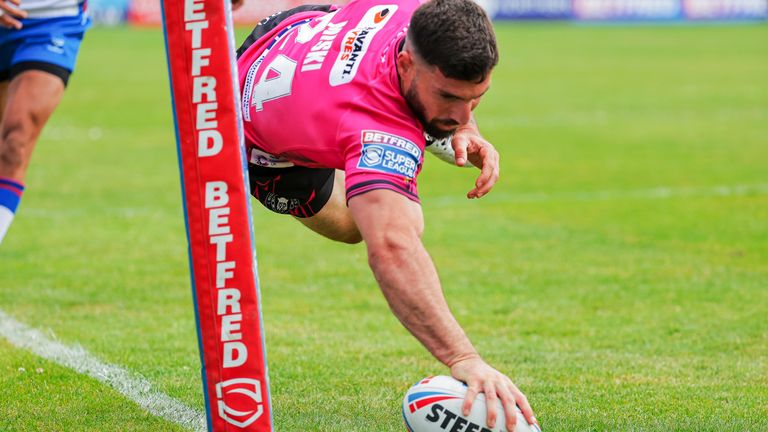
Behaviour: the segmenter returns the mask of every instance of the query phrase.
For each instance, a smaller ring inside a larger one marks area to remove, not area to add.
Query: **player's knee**
[[[0,136],[0,164],[4,170],[12,170],[21,167],[24,163],[25,155],[30,153],[28,148],[32,146],[34,133],[33,126],[27,122],[6,121]]]

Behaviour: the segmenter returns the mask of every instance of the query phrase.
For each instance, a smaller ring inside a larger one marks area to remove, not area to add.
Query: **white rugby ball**
[[[406,427],[411,432],[541,432],[537,425],[529,425],[520,410],[516,406],[517,416],[517,423],[514,431],[508,431],[505,422],[505,417],[500,400],[498,403],[498,413],[495,428],[489,428],[486,423],[487,407],[484,393],[479,394],[474,402],[469,416],[463,416],[461,408],[467,389],[466,384],[451,377],[445,376],[436,376],[426,378],[417,383],[408,390],[403,401],[403,415]]]

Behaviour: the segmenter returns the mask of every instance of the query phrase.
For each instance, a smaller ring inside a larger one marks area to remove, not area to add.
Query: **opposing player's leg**
[[[5,89],[0,95],[4,97],[2,113],[0,120],[0,243],[13,218],[24,188],[23,181],[37,140],[46,122],[60,101],[70,75],[74,69],[76,58],[85,32],[91,21],[85,13],[83,2],[77,15],[25,20],[21,29],[0,32],[0,81],[7,82]]]
[[[362,241],[362,237],[356,225],[346,204],[346,193],[344,185],[345,173],[337,169],[334,176],[334,182],[332,192],[330,197],[326,203],[316,215],[306,218],[296,218],[303,224],[312,230],[330,239],[337,241],[354,244]]]
[[[64,82],[58,76],[38,70],[26,70],[13,77],[8,83],[3,93],[4,101],[2,116],[0,123],[0,244],[12,221],[24,188],[23,180],[37,140],[43,127],[61,99],[64,89]]]
[[[2,121],[4,110],[5,110],[7,89],[8,87],[8,80],[2,80],[4,81],[0,81],[0,122]]]
[[[12,79],[7,87],[6,104],[0,127],[0,177],[10,178],[22,182],[34,148],[43,127],[59,103],[64,91],[64,83],[59,77],[39,70],[27,70]]]

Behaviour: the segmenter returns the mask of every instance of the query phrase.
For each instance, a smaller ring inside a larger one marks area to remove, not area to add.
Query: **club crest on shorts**
[[[219,416],[229,423],[240,428],[244,428],[248,426],[258,419],[264,412],[262,401],[261,383],[259,380],[247,378],[236,378],[221,382],[216,385],[216,392]],[[223,399],[226,394],[229,404],[225,403]]]
[[[264,204],[268,208],[274,212],[283,214],[288,213],[292,210],[300,206],[301,204],[300,200],[295,198],[287,198],[278,196],[271,192],[268,193]]]
[[[361,155],[358,161],[357,167],[363,169],[398,175],[410,179],[414,179],[421,163],[422,151],[416,144],[409,140],[399,136],[383,132],[371,130],[362,130],[361,135],[362,146]]]

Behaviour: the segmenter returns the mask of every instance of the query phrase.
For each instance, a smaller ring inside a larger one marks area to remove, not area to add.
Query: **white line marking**
[[[79,346],[70,347],[49,338],[39,331],[31,328],[15,320],[0,309],[0,334],[17,347],[28,350],[41,357],[93,378],[111,387],[154,415],[165,419],[197,432],[207,431],[207,425],[204,413],[189,407],[177,400],[163,393],[152,390],[150,382],[120,367],[102,362]]]
[[[768,183],[759,183],[761,184],[701,187],[659,187],[646,189],[624,190],[612,190],[573,192],[535,193],[502,193],[492,192],[480,200],[487,203],[531,203],[553,201],[600,201],[630,199],[665,199],[681,197],[722,197],[756,195],[768,195]],[[447,206],[466,201],[466,197],[458,196],[438,196],[425,199],[426,204],[437,206]]]

